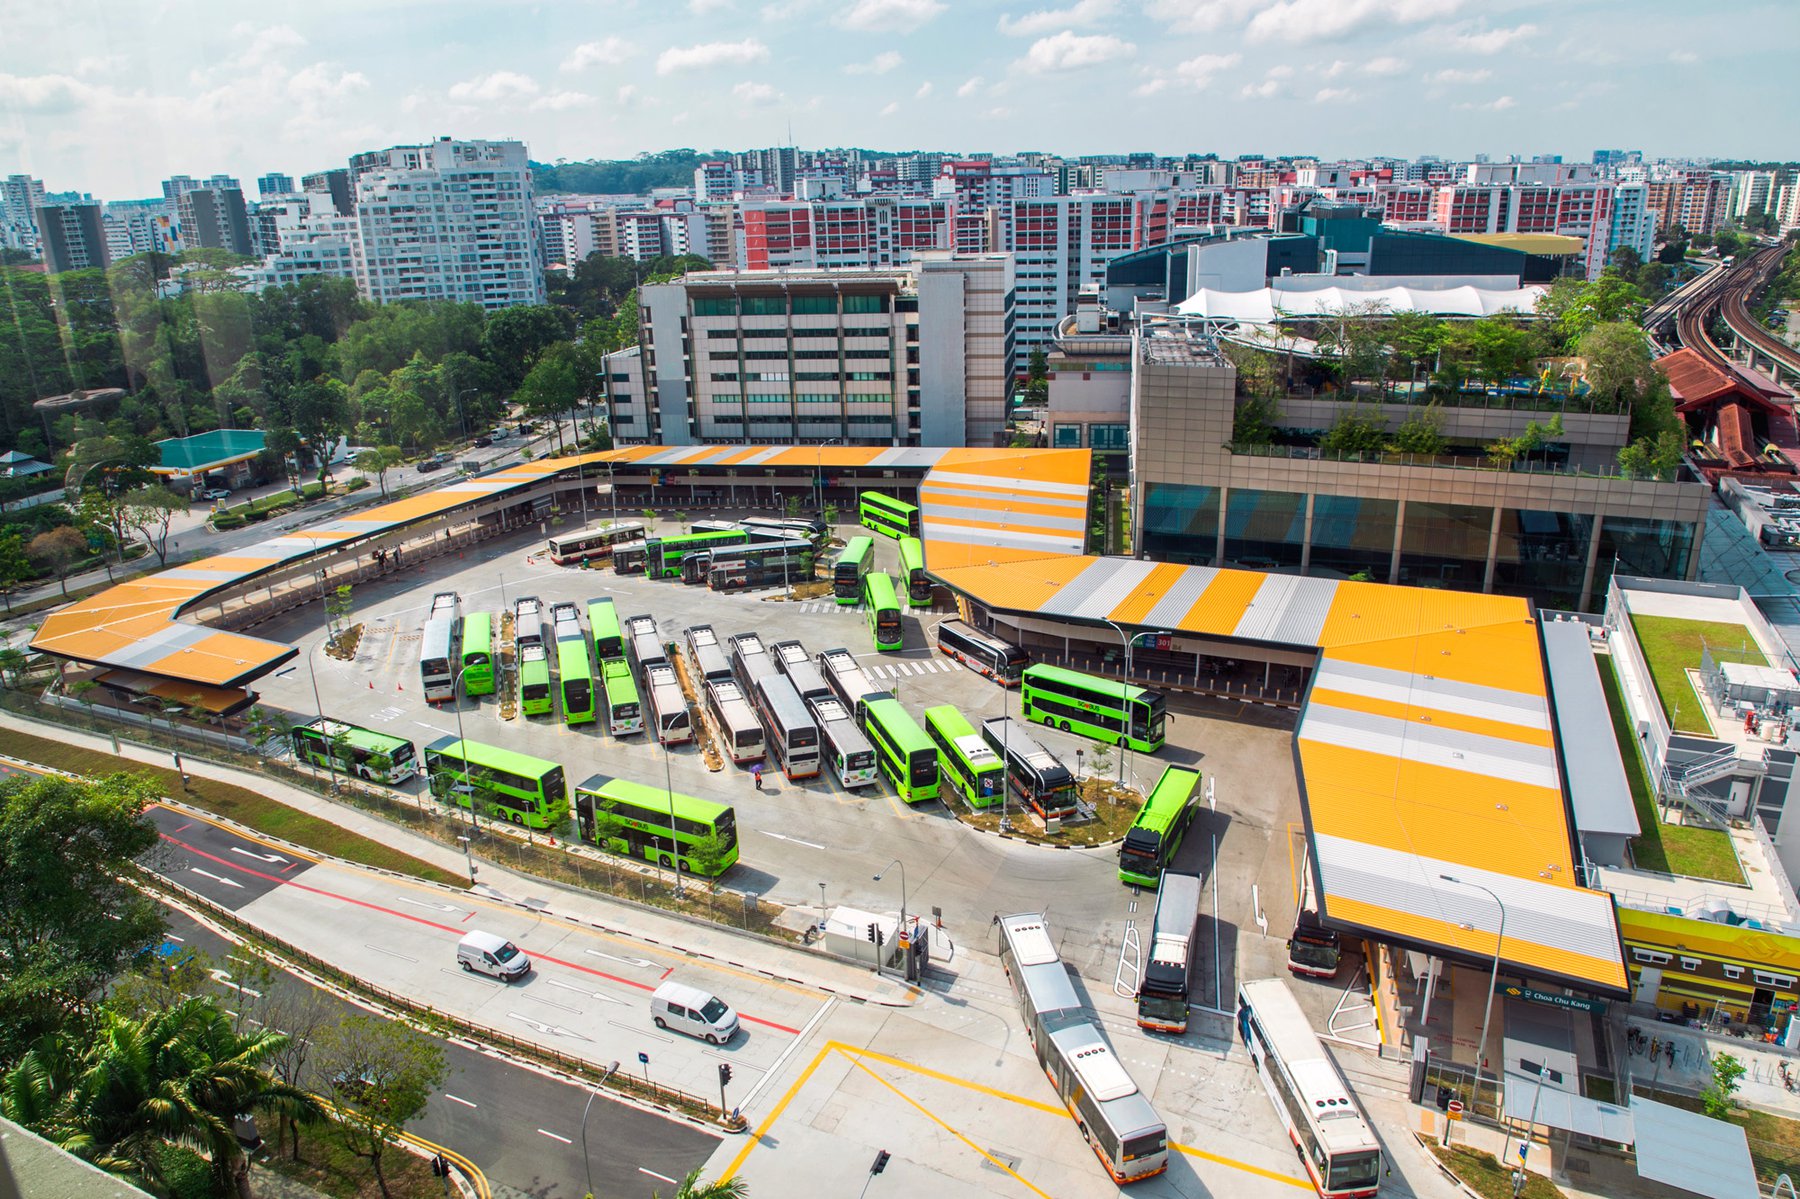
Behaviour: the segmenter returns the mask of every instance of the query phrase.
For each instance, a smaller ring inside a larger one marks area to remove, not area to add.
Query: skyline
[[[1800,34],[1800,9],[1746,4],[1729,28],[1668,0],[1629,6],[1597,0],[1558,5],[1525,0],[1090,0],[948,3],[943,0],[692,0],[660,6],[647,0],[607,0],[570,7],[405,0],[268,5],[252,23],[218,0],[158,11],[112,10],[94,1],[12,14],[13,34],[0,49],[0,174],[27,171],[53,191],[84,191],[109,200],[156,195],[169,175],[300,173],[342,165],[351,153],[436,137],[521,139],[538,161],[621,158],[672,147],[862,146],[972,152],[1310,154],[1331,158],[1560,154],[1584,162],[1597,147],[1641,149],[1651,157],[1785,158],[1775,106],[1758,89]],[[1730,32],[1749,23],[1764,31],[1748,49]]]

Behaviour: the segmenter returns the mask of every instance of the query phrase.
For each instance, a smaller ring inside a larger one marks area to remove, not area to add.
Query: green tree
[[[682,1179],[672,1199],[748,1199],[748,1183],[741,1177],[703,1183],[700,1179],[702,1168],[695,1168]],[[660,1199],[660,1192],[653,1192],[653,1199]]]
[[[68,594],[68,569],[90,553],[87,541],[75,528],[63,526],[34,536],[25,549],[28,559],[43,572],[52,573],[58,577],[64,597]]]
[[[552,420],[559,452],[562,447],[561,416],[572,409],[581,393],[581,386],[575,367],[573,351],[565,341],[543,350],[513,396],[529,416]]]
[[[125,497],[120,518],[126,527],[138,533],[156,554],[160,564],[167,565],[172,518],[176,513],[188,511],[190,505],[186,497],[178,495],[161,485],[152,485],[140,489]]]
[[[715,890],[717,885],[717,876],[722,869],[729,846],[717,832],[713,831],[699,836],[689,843],[685,855],[690,859],[692,872],[708,877]]]
[[[32,577],[34,571],[27,550],[27,544],[24,531],[16,526],[0,526],[0,595],[5,596],[6,610],[10,611],[11,593],[20,583]]]
[[[1486,447],[1487,456],[1493,465],[1503,468],[1509,468],[1517,461],[1525,458],[1543,447],[1546,442],[1561,437],[1563,433],[1562,413],[1556,413],[1548,424],[1530,420],[1518,436],[1497,439]]]
[[[1320,448],[1332,455],[1354,456],[1379,453],[1385,448],[1387,440],[1384,423],[1377,415],[1372,415],[1357,404],[1342,406],[1334,425],[1321,437]]]
[[[1629,477],[1670,481],[1676,477],[1683,460],[1683,447],[1681,435],[1673,430],[1666,430],[1652,436],[1641,437],[1620,448],[1616,458],[1621,471]]]
[[[1706,1114],[1715,1119],[1728,1119],[1736,1107],[1735,1095],[1741,1084],[1741,1080],[1746,1071],[1744,1063],[1731,1054],[1722,1052],[1714,1055],[1712,1062],[1712,1078],[1700,1094]]]
[[[28,656],[23,650],[11,645],[0,646],[0,681],[9,686],[16,684],[22,675],[29,660]]]
[[[1402,453],[1425,455],[1442,454],[1447,446],[1442,430],[1442,406],[1434,402],[1417,410],[1398,427],[1393,436],[1392,449]]]
[[[424,1109],[429,1098],[449,1075],[442,1043],[406,1024],[369,1015],[355,1015],[317,1030],[314,1036],[313,1065],[339,1111],[352,1151],[369,1160],[384,1198],[392,1196],[384,1171],[385,1152],[390,1142]]]
[[[1253,394],[1239,401],[1234,414],[1232,441],[1235,445],[1258,446],[1272,444],[1278,430],[1281,418],[1280,404],[1271,396],[1264,394]]]
[[[505,385],[516,388],[527,378],[543,353],[553,345],[566,342],[574,335],[576,327],[572,314],[564,309],[548,305],[526,305],[503,309],[488,316],[482,336],[482,356],[499,371]]]
[[[358,470],[375,475],[383,498],[387,496],[386,473],[403,462],[404,458],[399,446],[389,445],[365,450],[356,456],[354,463]]]

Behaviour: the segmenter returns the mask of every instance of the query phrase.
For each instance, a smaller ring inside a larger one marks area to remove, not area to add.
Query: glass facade
[[[1130,449],[1130,429],[1128,424],[1120,423],[1095,423],[1090,426],[1089,436],[1091,448],[1106,451],[1124,451]]]
[[[1210,564],[1214,556],[1219,525],[1220,492],[1219,488],[1169,483],[1150,483],[1146,489],[1143,512],[1143,550],[1146,557],[1156,560],[1189,564]]]
[[[1301,565],[1305,542],[1306,496],[1298,493],[1235,489],[1229,492],[1226,514],[1225,559],[1252,568],[1286,567],[1297,568]]]
[[[1483,586],[1494,508],[1408,501],[1404,509],[1400,565],[1398,582],[1404,585],[1441,587],[1479,592]]]
[[[1387,582],[1389,574],[1398,516],[1398,501],[1347,496],[1315,495],[1309,572],[1327,577],[1338,575],[1349,577],[1365,572],[1375,582]]]
[[[1573,610],[1579,606],[1594,518],[1587,514],[1533,510],[1503,509],[1500,513],[1493,589],[1498,594],[1522,596],[1543,607]]]
[[[1602,597],[1615,569],[1622,574],[1685,579],[1693,550],[1695,527],[1686,523],[1642,518],[1610,516],[1603,519],[1596,558],[1593,594]]]
[[[1052,443],[1053,448],[1079,448],[1081,444],[1082,430],[1083,426],[1077,423],[1060,423],[1053,426]]]

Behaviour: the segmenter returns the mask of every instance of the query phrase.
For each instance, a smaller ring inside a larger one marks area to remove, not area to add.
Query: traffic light
[[[871,1166],[870,1171],[871,1176],[878,1175],[883,1172],[890,1159],[890,1153],[885,1150],[879,1150]]]
[[[723,1087],[730,1083],[732,1076],[732,1069],[729,1063],[721,1063],[717,1066],[720,1085]]]
[[[867,939],[870,943],[879,944],[879,933],[877,924],[872,922],[867,925]]]

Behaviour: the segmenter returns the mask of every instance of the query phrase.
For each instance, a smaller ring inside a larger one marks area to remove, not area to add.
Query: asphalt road
[[[486,1174],[496,1196],[529,1196],[535,1199],[578,1199],[589,1189],[581,1151],[580,1122],[590,1091],[452,1041],[443,1041],[450,1070],[446,1084],[407,1130],[466,1156]],[[595,1195],[646,1198],[659,1188],[665,1197],[675,1190],[671,1182],[708,1160],[720,1137],[602,1097],[595,1100],[588,1122],[588,1146]],[[153,852],[151,868],[164,876],[238,907],[246,901],[210,875],[241,879],[246,896],[257,882],[253,875],[222,869],[216,858],[240,850],[266,856],[271,852],[198,821],[173,833],[187,818],[155,808],[151,814],[165,834],[164,848]],[[183,913],[169,912],[171,939],[224,959],[235,947]],[[364,1010],[328,995],[333,1011],[348,1014]],[[308,986],[292,975],[281,974],[278,986]],[[310,865],[302,861],[289,873],[297,874]],[[264,884],[263,891],[281,884],[279,880]],[[196,834],[202,828],[212,831],[205,839]]]

